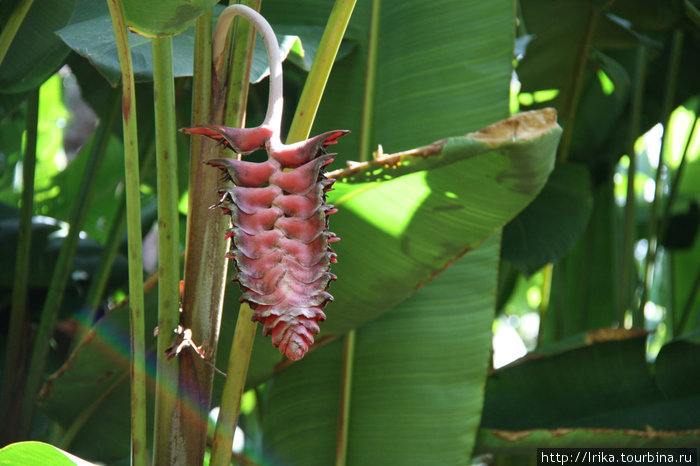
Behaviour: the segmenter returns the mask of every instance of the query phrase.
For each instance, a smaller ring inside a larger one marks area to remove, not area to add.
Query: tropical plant
[[[215,0],[106,0],[13,0],[0,5],[0,218],[2,347],[1,462],[73,464],[83,459],[115,464],[183,464],[230,464],[235,425],[246,435],[233,460],[242,464],[465,464],[481,454],[509,463],[542,447],[698,445],[700,273],[699,211],[700,139],[698,135],[700,19],[697,0],[422,2],[415,0],[241,1],[271,22],[277,40],[257,18],[253,21],[265,40],[256,40],[246,7],[226,8]],[[282,275],[297,266],[289,258],[302,248],[315,258],[293,272],[305,280],[285,281],[270,294],[261,235],[272,226],[273,233],[299,242],[285,246]],[[330,301],[325,289],[330,280],[327,226],[338,235]],[[526,356],[512,363],[499,341],[507,334]],[[327,146],[343,133],[347,130],[324,176]],[[274,191],[275,201],[262,200],[247,189]],[[231,184],[206,163],[225,169]],[[264,322],[272,341],[251,318]],[[278,216],[280,204],[297,206]],[[251,182],[251,169],[266,172]]]

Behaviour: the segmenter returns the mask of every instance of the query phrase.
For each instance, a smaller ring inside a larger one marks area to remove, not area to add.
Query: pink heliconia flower
[[[334,154],[328,154],[325,149],[348,131],[341,130],[328,132],[295,144],[284,145],[265,127],[245,129],[214,126],[182,129],[185,133],[203,135],[220,141],[227,147],[242,155],[264,147],[269,157],[265,162],[257,163],[228,158],[211,159],[205,163],[222,170],[233,186],[220,186],[218,207],[232,218],[232,227],[224,233],[234,241],[227,256],[235,260],[238,281],[243,292],[241,300],[249,303],[254,312],[253,319],[264,324],[263,334],[272,334],[272,343],[291,360],[299,360],[304,356],[319,330],[318,322],[325,319],[323,306],[333,298],[326,290],[335,276],[330,271],[330,264],[337,259],[329,244],[339,239],[328,230],[328,216],[337,210],[326,203],[326,193],[334,182],[324,176],[324,167],[333,161]]]

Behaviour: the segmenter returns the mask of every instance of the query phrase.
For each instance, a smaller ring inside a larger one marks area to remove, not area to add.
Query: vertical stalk
[[[19,230],[10,319],[0,407],[3,421],[1,444],[6,444],[22,439],[13,428],[19,424],[20,412],[17,408],[22,405],[16,401],[21,398],[27,370],[25,352],[29,348],[28,335],[27,296],[29,272],[30,268],[31,232],[36,161],[37,130],[39,99],[39,89],[37,88],[29,95],[27,120],[25,150],[22,162],[23,176]]]
[[[134,80],[131,56],[122,6],[120,0],[107,0],[113,26],[120,64],[122,88],[122,116],[125,159],[125,183],[128,251],[129,301],[131,334],[130,343],[131,348],[130,375],[131,401],[130,405],[131,423],[131,463],[136,466],[143,466],[147,465],[146,447],[147,443],[146,424],[146,397],[144,301],[142,249],[139,160]]]
[[[345,335],[343,366],[341,380],[341,402],[339,420],[335,466],[343,466],[346,464],[348,440],[348,432],[350,413],[352,385],[354,358],[354,351],[356,334],[354,330]]]
[[[13,40],[27,13],[33,4],[33,0],[20,0],[10,15],[3,29],[0,33],[0,65],[3,62]]]
[[[648,241],[648,250],[645,263],[640,304],[635,317],[635,323],[639,322],[643,329],[644,317],[644,308],[647,302],[648,292],[651,282],[658,249],[658,235],[659,231],[658,216],[659,205],[663,191],[662,180],[662,175],[664,168],[663,154],[670,136],[669,123],[680,65],[683,40],[683,33],[682,29],[677,29],[674,34],[671,56],[671,61],[669,66],[663,105],[663,117],[664,132],[659,153],[658,165],[655,177],[655,192],[650,214]]]
[[[74,348],[84,335],[86,327],[93,321],[96,309],[105,287],[114,258],[116,254],[116,245],[110,248],[110,242],[108,241],[101,255],[99,265],[92,278],[85,300],[86,322],[88,322],[87,326],[80,325],[74,338],[72,344]],[[118,89],[111,92],[105,113],[101,118],[101,122],[94,140],[91,157],[95,157],[97,152],[102,159],[107,149],[112,130],[118,115],[120,99]],[[123,229],[124,221],[116,223]],[[120,206],[117,216],[118,217],[123,210]]]
[[[173,339],[173,331],[179,323],[179,242],[177,174],[177,161],[175,117],[174,112],[175,105],[172,60],[172,37],[152,39],[156,141],[157,187],[158,215],[158,268],[159,276],[158,299],[158,320],[159,334],[157,346],[156,394],[153,464],[174,464],[174,460],[171,456],[172,449],[169,440],[177,403],[178,369],[177,361],[167,359],[166,350],[171,346]]]
[[[365,77],[365,88],[363,100],[362,119],[362,124],[360,136],[360,146],[358,157],[358,161],[366,161],[369,157],[371,151],[370,147],[372,131],[374,100],[374,90],[375,86],[379,36],[379,30],[381,6],[381,0],[372,0],[372,8],[370,20],[370,28],[368,40],[368,48],[367,65]]]
[[[577,55],[578,59],[573,73],[567,100],[564,104],[563,109],[563,115],[565,123],[561,140],[558,161],[560,163],[566,162],[568,158],[573,131],[575,118],[581,94],[584,73],[589,56],[594,35],[601,12],[596,7],[591,7],[591,13],[587,24],[587,28],[579,51]]]
[[[240,307],[228,364],[227,377],[224,387],[215,432],[210,463],[213,466],[224,466],[230,464],[234,434],[240,407],[240,402],[244,389],[257,323],[252,321],[253,311],[247,303],[243,303]]]
[[[22,401],[22,420],[20,432],[28,432],[32,420],[36,395],[41,384],[47,356],[49,351],[49,343],[58,313],[60,309],[76,251],[80,232],[84,223],[97,180],[97,175],[103,159],[105,151],[100,151],[98,141],[94,141],[71,216],[69,226],[69,231],[62,245],[42,311],[38,330],[30,363],[30,372],[27,379],[27,383]]]
[[[311,68],[302,92],[299,103],[290,128],[288,139],[289,143],[307,139],[320,103],[320,99],[326,86],[331,69],[357,0],[336,0],[330,15]]]
[[[631,117],[630,130],[628,136],[628,148],[629,164],[627,176],[627,187],[624,214],[623,239],[621,258],[620,289],[620,297],[619,314],[616,318],[621,325],[624,321],[625,312],[629,309],[636,309],[633,300],[634,294],[630,293],[632,286],[630,280],[635,272],[634,261],[634,250],[636,226],[636,197],[634,183],[636,175],[637,158],[634,147],[636,139],[639,133],[642,108],[644,84],[644,78],[646,70],[646,56],[644,46],[639,46],[637,52],[633,90],[631,101]]]

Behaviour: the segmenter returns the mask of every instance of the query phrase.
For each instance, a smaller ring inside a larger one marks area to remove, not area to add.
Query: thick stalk
[[[637,52],[633,90],[631,101],[631,121],[628,136],[628,151],[629,163],[627,175],[627,188],[624,214],[623,241],[621,257],[620,292],[620,304],[617,319],[620,324],[624,323],[625,312],[629,309],[636,309],[633,300],[632,285],[630,281],[636,269],[634,265],[634,248],[636,237],[636,197],[634,183],[636,176],[637,157],[634,148],[636,139],[639,132],[643,98],[644,80],[646,69],[646,56],[644,46],[639,46]]]
[[[166,354],[174,339],[173,330],[179,325],[179,241],[177,173],[177,162],[174,86],[172,60],[172,37],[152,39],[156,141],[157,190],[158,210],[158,268],[159,276],[158,299],[158,320],[159,334],[157,346],[155,419],[153,464],[176,464],[171,455],[172,447],[169,442],[177,403],[178,369],[177,361],[169,360]]]
[[[226,11],[237,11],[248,20],[245,24],[239,24],[234,38],[235,42],[230,67],[224,67],[224,63],[214,58],[214,63],[221,77],[227,70],[228,93],[224,121],[226,125],[242,127],[245,119],[245,108],[247,100],[250,69],[254,44],[254,31],[248,24],[255,26],[261,33],[267,46],[271,72],[270,81],[270,98],[265,122],[276,121],[278,133],[281,120],[282,94],[281,65],[276,38],[269,27],[263,27],[264,20],[250,7],[238,5],[229,7]],[[228,465],[231,461],[233,438],[248,369],[257,324],[252,321],[253,312],[247,304],[243,303],[240,308],[229,357],[227,371],[228,375],[223,388],[222,399],[216,426],[210,464],[215,465]],[[214,49],[228,49],[216,41],[225,39],[223,26],[220,19],[216,29]],[[273,102],[278,107],[280,113],[276,116],[271,116]],[[260,1],[243,2],[260,9]],[[231,20],[227,19],[226,29],[230,27]],[[217,84],[224,79],[216,79]],[[271,38],[264,35],[273,34]],[[275,50],[270,50],[271,45]]]
[[[644,312],[651,280],[653,276],[654,267],[658,250],[658,235],[659,231],[658,212],[663,191],[662,180],[662,175],[664,168],[663,153],[670,137],[669,124],[670,118],[680,66],[683,37],[683,31],[679,29],[675,31],[671,54],[671,62],[669,66],[663,105],[663,117],[664,132],[659,153],[658,164],[655,176],[655,191],[650,213],[648,241],[648,250],[644,267],[644,275],[642,285],[642,290],[639,307],[635,316],[635,324],[643,328],[644,322]]]
[[[41,384],[47,356],[49,349],[49,343],[58,313],[60,309],[76,251],[80,232],[84,223],[97,180],[97,175],[103,159],[105,151],[100,151],[98,141],[94,141],[77,196],[75,205],[71,215],[68,233],[63,242],[42,311],[38,330],[30,363],[30,372],[27,379],[27,383],[22,401],[22,420],[20,432],[27,433],[33,417],[35,397]]]
[[[320,99],[326,86],[331,69],[357,0],[336,0],[330,15],[311,68],[302,92],[299,103],[290,128],[288,138],[288,143],[300,141],[308,138],[316,114],[320,103]]]
[[[139,161],[134,78],[127,32],[121,2],[117,0],[107,0],[114,31],[120,64],[122,88],[122,114],[125,166],[125,183],[128,251],[129,301],[131,334],[130,343],[131,348],[130,375],[131,401],[130,405],[131,423],[131,464],[138,466],[145,466],[147,462],[146,447],[147,443],[146,424],[146,375],[144,303],[140,188]]]
[[[0,34],[0,65],[3,62],[13,40],[26,15],[33,3],[33,0],[20,0],[10,15]]]
[[[207,346],[207,357],[215,362],[216,356],[227,268],[226,252],[228,240],[221,233],[228,226],[227,217],[213,214],[208,208],[217,201],[214,187],[219,181],[217,174],[202,163],[219,149],[208,137],[191,140],[188,198],[187,230],[181,324],[190,330],[197,344]],[[172,454],[185,464],[202,464],[206,448],[206,433],[214,373],[211,365],[197,357],[190,357],[189,353],[184,357],[178,358],[179,367],[178,410],[171,433]],[[211,47],[212,39],[212,11],[210,10],[197,19],[195,27],[195,40],[192,109],[192,125],[199,126],[221,121],[222,97],[213,90],[212,83]],[[216,107],[217,116],[212,115],[212,104]]]
[[[9,328],[3,380],[2,397],[0,407],[3,421],[1,444],[8,444],[22,439],[14,429],[19,423],[20,415],[18,399],[22,396],[27,370],[25,353],[29,347],[28,336],[27,294],[30,265],[31,232],[36,161],[37,130],[39,99],[39,88],[31,93],[28,104],[25,150],[22,163],[23,179],[19,229]]]

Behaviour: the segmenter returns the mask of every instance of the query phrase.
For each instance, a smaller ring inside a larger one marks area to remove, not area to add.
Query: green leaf
[[[554,154],[560,133],[551,110],[519,115],[466,136],[450,138],[438,144],[437,154],[380,159],[365,166],[336,183],[330,200],[341,212],[331,220],[331,226],[342,239],[336,248],[340,260],[333,270],[341,278],[331,286],[336,301],[328,307],[329,314],[337,316],[324,324],[323,332],[341,333],[372,319],[413,293],[417,287],[438,274],[450,261],[476,246],[499,229],[534,198],[542,187],[553,165]]]
[[[700,407],[697,377],[693,377],[687,390],[683,388],[688,375],[700,372],[697,343],[692,343],[691,351],[685,351],[688,343],[672,342],[664,348],[652,370],[647,365],[645,353],[647,334],[638,330],[604,329],[580,335],[579,345],[562,349],[562,344],[554,351],[536,352],[490,375],[487,382],[482,428],[513,431],[548,430],[564,428],[629,429],[640,431],[679,431],[698,428],[697,418],[694,414]],[[657,443],[664,444],[660,437]]]
[[[662,431],[592,428],[561,428],[552,430],[538,429],[519,431],[509,431],[493,429],[480,429],[477,439],[476,454],[492,453],[517,453],[521,454],[526,451],[534,453],[538,448],[588,448],[592,447],[601,448],[647,448],[672,447],[679,448],[697,444],[700,440],[700,430],[674,431]]]
[[[177,34],[189,28],[200,15],[216,4],[218,0],[162,0],[156,1],[122,0],[127,26],[131,30],[139,34],[149,37],[164,37]]]
[[[348,462],[358,464],[382,464],[389,458],[396,464],[467,464],[474,444],[474,432],[479,422],[490,343],[500,235],[495,235],[484,244],[451,266],[432,282],[372,324],[361,328],[357,332],[350,414]],[[338,420],[340,376],[343,354],[342,341],[336,341],[308,355],[305,359],[272,378],[266,386],[264,429],[266,452],[272,460],[288,464],[333,464]]]
[[[76,5],[76,0],[40,0],[33,3],[9,48],[0,68],[0,93],[19,93],[36,88],[59,69],[69,50],[54,33],[65,26],[69,21]]]
[[[73,430],[74,439],[70,445],[70,449],[81,456],[102,462],[112,462],[128,456],[130,447],[130,421],[129,414],[130,397],[129,384],[130,330],[128,306],[123,306],[106,315],[91,329],[83,343],[75,349],[61,368],[49,377],[40,392],[38,406],[47,415],[67,431]],[[145,307],[146,327],[149,331],[157,326],[157,288],[145,294]],[[147,335],[149,388],[148,400],[152,408],[155,374],[155,338]],[[152,416],[148,416],[148,420],[152,423]],[[152,432],[152,424],[147,428]]]
[[[70,24],[56,32],[66,44],[77,53],[90,61],[112,86],[118,85],[120,78],[119,62],[114,37],[111,33],[111,20],[105,3],[88,0],[79,0],[80,15],[73,18]],[[292,49],[297,49],[295,62],[305,67],[313,60],[323,29],[316,27],[302,27],[299,32],[292,26],[276,27],[282,60],[286,59]],[[187,77],[193,74],[194,28],[189,28],[173,37],[173,72],[175,77]],[[152,68],[151,39],[130,32],[129,39],[136,82],[152,82]],[[255,50],[250,77],[251,83],[257,83],[269,74],[266,51],[260,35],[256,35]],[[224,7],[215,7],[214,23],[218,18]],[[352,49],[352,43],[346,43],[343,48],[346,54]]]
[[[586,229],[569,253],[554,266],[552,280],[552,291],[546,317],[541,328],[541,342],[548,343],[589,330],[614,326],[620,317],[619,308],[618,270],[619,266],[619,248],[617,244],[617,212],[613,192],[613,181],[611,178],[593,189],[593,210]]]
[[[45,443],[33,441],[13,443],[0,449],[0,465],[40,465],[49,464],[53,466],[72,465],[83,465],[87,466],[92,464],[54,446]]]
[[[529,276],[546,264],[556,262],[572,247],[586,227],[592,210],[592,200],[589,174],[586,168],[573,164],[563,164],[557,166],[537,198],[504,228],[502,256],[519,269],[524,275]]]

